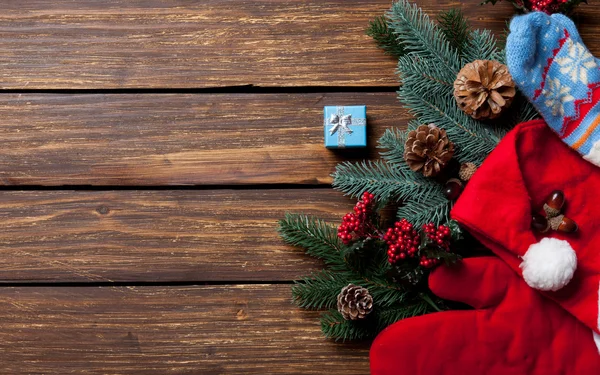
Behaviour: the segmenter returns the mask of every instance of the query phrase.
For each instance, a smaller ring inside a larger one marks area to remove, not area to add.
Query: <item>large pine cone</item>
[[[445,130],[439,128],[433,124],[419,126],[416,130],[409,132],[408,137],[405,144],[404,157],[410,169],[416,172],[421,171],[425,177],[432,177],[437,175],[447,164],[451,159],[454,153],[454,144],[448,138]]]
[[[373,299],[366,288],[352,284],[350,284],[343,288],[337,298],[337,308],[338,310],[346,320],[356,320],[365,318],[372,310],[373,306]]]
[[[464,112],[475,119],[493,119],[499,116],[505,108],[509,107],[516,93],[515,84],[506,66],[496,61],[486,60],[476,60],[464,66],[460,71],[454,83],[454,95],[459,106]]]

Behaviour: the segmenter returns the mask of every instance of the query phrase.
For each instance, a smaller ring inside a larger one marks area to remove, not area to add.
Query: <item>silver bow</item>
[[[344,132],[350,135],[353,131],[349,127],[352,123],[352,114],[344,115],[340,116],[336,114],[332,114],[329,120],[330,124],[334,125],[330,130],[330,135],[334,134],[341,128],[341,132]]]

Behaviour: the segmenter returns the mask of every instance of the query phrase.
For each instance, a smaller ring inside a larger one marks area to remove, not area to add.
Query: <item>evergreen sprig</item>
[[[336,309],[324,314],[321,319],[323,331],[326,337],[338,340],[369,339],[373,337],[390,323],[394,317],[408,317],[439,310],[436,304],[425,292],[415,292],[393,282],[386,276],[391,267],[387,261],[386,243],[375,239],[363,240],[348,246],[332,238],[335,228],[321,220],[306,215],[288,214],[279,223],[279,232],[286,243],[303,247],[309,255],[323,260],[329,268],[315,273],[296,282],[292,288],[293,301],[300,307],[308,309],[335,309],[338,295],[342,288],[350,284],[360,285],[368,289],[374,300],[374,313],[369,315],[365,321],[355,322],[345,321]],[[362,263],[359,267],[356,263]]]
[[[279,234],[286,243],[306,249],[307,254],[322,260],[330,267],[335,270],[347,270],[347,265],[343,256],[343,245],[337,236],[337,228],[327,224],[323,220],[305,215],[286,213],[285,218],[280,221],[279,230]]]
[[[430,60],[442,69],[455,72],[455,77],[461,67],[461,63],[460,58],[456,49],[452,47],[439,28],[419,7],[414,4],[410,4],[407,0],[399,0],[393,4],[391,9],[387,15],[390,20],[390,26],[405,49],[407,53],[418,56],[423,59]]]
[[[338,164],[334,173],[333,187],[347,194],[358,198],[364,191],[368,191],[385,201],[393,200],[400,201],[437,189],[438,185],[422,176],[416,174],[404,165],[390,164],[380,160],[375,161],[364,161],[356,163],[345,162]]]
[[[336,307],[336,298],[342,288],[349,284],[348,279],[341,274],[325,270],[315,273],[296,282],[292,288],[292,295],[295,303],[300,307],[307,309],[330,309]]]
[[[397,38],[392,32],[388,25],[388,22],[385,16],[379,16],[370,22],[366,34],[372,37],[377,44],[379,48],[383,49],[385,53],[393,56],[397,58],[405,54],[405,50]]]
[[[441,30],[451,46],[457,50],[460,54],[464,45],[465,45],[469,38],[469,25],[461,10],[456,8],[452,8],[447,11],[442,12],[438,15],[437,20]]]

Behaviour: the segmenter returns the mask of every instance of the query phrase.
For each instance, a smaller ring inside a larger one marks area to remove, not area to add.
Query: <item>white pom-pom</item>
[[[527,284],[533,288],[545,291],[555,291],[560,289],[570,282],[577,267],[577,259],[575,251],[567,241],[551,238],[544,238],[539,242],[531,245],[523,257],[523,261],[520,266],[522,270],[523,277]]]

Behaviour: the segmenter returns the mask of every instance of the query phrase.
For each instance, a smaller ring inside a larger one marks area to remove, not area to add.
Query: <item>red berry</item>
[[[383,239],[388,245],[388,255],[391,251],[395,256],[391,256],[387,259],[393,264],[399,260],[414,257],[418,250],[418,247],[420,243],[420,235],[414,228],[405,218],[394,224],[394,226],[388,229]]]

